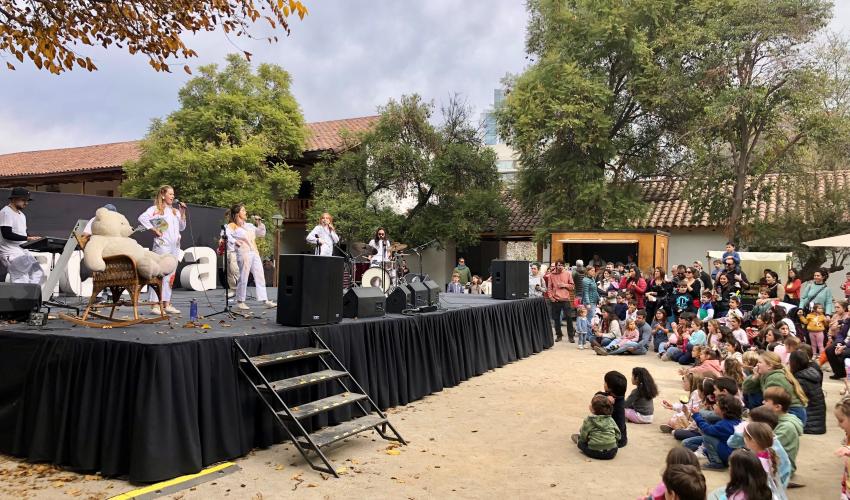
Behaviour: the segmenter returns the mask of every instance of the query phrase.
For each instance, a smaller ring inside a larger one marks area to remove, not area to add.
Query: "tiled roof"
[[[307,125],[310,132],[307,141],[306,152],[330,150],[337,150],[343,146],[343,142],[341,132],[346,131],[353,133],[368,131],[376,124],[380,116],[368,116],[348,119],[309,123]]]
[[[693,213],[688,202],[682,195],[687,184],[686,180],[671,178],[642,181],[643,199],[649,205],[645,216],[633,224],[635,228],[668,230],[677,229],[711,228],[716,226],[709,223],[706,216],[696,222],[691,220]],[[806,200],[798,199],[788,188],[788,184],[777,175],[767,175],[762,184],[771,186],[773,190],[767,202],[760,202],[754,207],[756,216],[759,220],[763,220],[781,216],[791,210],[799,210]],[[518,201],[506,196],[506,205],[510,212],[508,230],[512,233],[531,233],[540,223],[539,215],[524,211]],[[823,194],[829,189],[841,189],[850,187],[850,170],[821,171],[809,177],[815,183],[819,193]]]
[[[80,147],[13,153],[0,155],[0,178],[50,176],[68,173],[87,172],[120,168],[127,161],[139,159],[139,141],[123,142]],[[344,146],[341,133],[346,130],[353,133],[365,131],[372,127],[378,120],[378,115],[356,118],[310,123],[306,124],[309,130],[305,152],[336,150]]]

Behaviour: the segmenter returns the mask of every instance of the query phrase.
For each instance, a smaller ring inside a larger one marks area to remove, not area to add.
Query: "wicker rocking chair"
[[[139,276],[134,258],[124,255],[104,257],[107,268],[103,271],[96,271],[92,272],[93,284],[92,294],[82,316],[76,316],[65,314],[60,314],[61,318],[79,325],[96,328],[118,328],[143,323],[152,323],[168,319],[161,302],[140,302],[141,289],[145,286],[151,287],[161,299],[162,277],[155,277],[148,279]],[[159,304],[161,315],[145,318],[139,315],[139,306],[150,306]],[[133,309],[133,315],[132,319],[115,318],[116,308],[130,305]],[[105,288],[110,291],[111,301],[97,303],[97,297]],[[75,235],[80,247],[84,251],[88,240],[87,236]],[[125,290],[130,294],[130,301],[122,300],[122,295]],[[99,312],[102,309],[111,309],[108,316]]]

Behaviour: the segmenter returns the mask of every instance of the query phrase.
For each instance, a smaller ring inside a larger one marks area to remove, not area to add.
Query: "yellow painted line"
[[[125,500],[135,498],[139,496],[154,492],[214,473],[236,464],[232,462],[225,462],[205,469],[197,473],[182,476],[141,488],[112,497],[108,500]]]

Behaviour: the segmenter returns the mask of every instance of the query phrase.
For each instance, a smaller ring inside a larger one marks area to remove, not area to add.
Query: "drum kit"
[[[410,255],[415,254],[419,256],[421,269],[421,255],[418,248],[413,248],[411,252],[407,253],[408,245],[401,243],[394,243],[388,247],[391,257],[384,261],[374,260],[373,258],[377,253],[376,249],[364,243],[354,243],[351,247],[351,253],[348,257],[348,274],[355,278],[346,280],[346,288],[359,286],[380,288],[384,293],[388,293],[392,288],[414,282],[428,279],[427,275],[411,273],[408,268],[406,258]]]

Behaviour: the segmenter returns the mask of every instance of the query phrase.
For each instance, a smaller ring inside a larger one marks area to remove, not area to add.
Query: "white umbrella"
[[[845,234],[836,236],[803,242],[806,245],[810,247],[850,247],[850,234]]]

